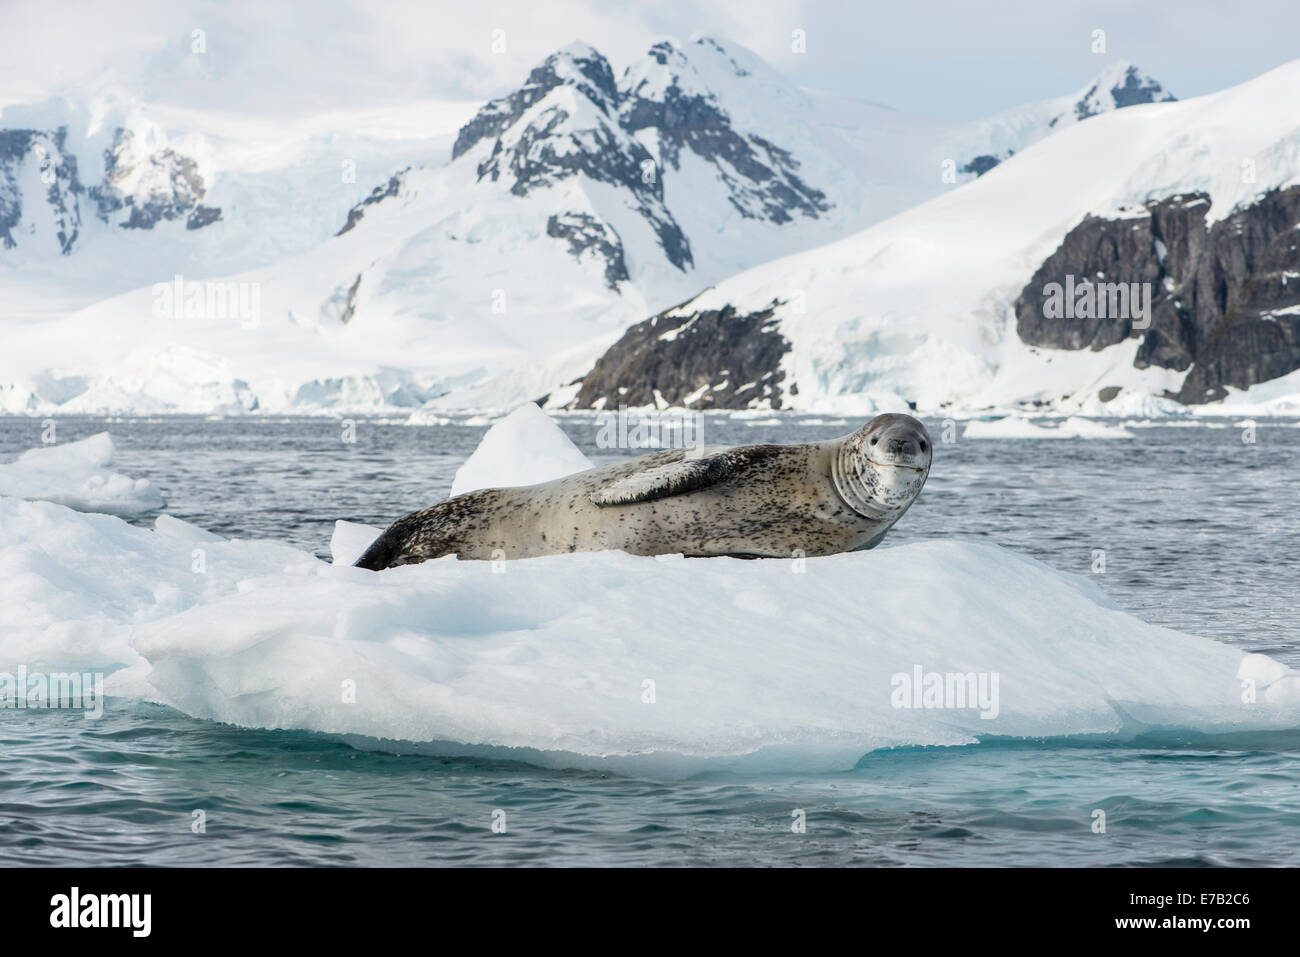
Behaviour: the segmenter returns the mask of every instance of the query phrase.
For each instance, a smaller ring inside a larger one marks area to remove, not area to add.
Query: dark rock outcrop
[[[350,231],[361,221],[369,207],[389,198],[396,196],[400,190],[405,174],[411,169],[408,167],[390,177],[386,184],[374,188],[368,196],[349,210],[346,222],[334,236],[340,236]]]
[[[998,156],[991,154],[981,154],[974,157],[958,169],[963,173],[973,173],[978,177],[987,172],[1014,153],[1009,150],[1006,156]]]
[[[0,130],[0,241],[4,248],[14,248],[18,245],[13,230],[22,221],[25,202],[36,201],[46,203],[60,252],[64,255],[70,254],[80,233],[81,217],[79,198],[85,191],[80,180],[75,156],[66,152],[67,129],[61,127],[51,131],[27,129]],[[38,197],[25,197],[19,183],[23,166],[30,163],[36,166],[44,192]]]
[[[221,219],[221,212],[220,208],[197,205],[186,220],[186,230],[197,230]]]
[[[1042,264],[1016,301],[1017,331],[1024,343],[1051,348],[1100,350],[1134,336],[1142,339],[1135,358],[1136,367],[1154,366],[1189,372],[1176,399],[1192,404],[1222,399],[1228,386],[1244,388],[1300,369],[1300,187],[1272,191],[1211,225],[1206,222],[1211,200],[1201,193],[1148,202],[1143,210],[1122,218],[1087,217],[1066,235],[1058,249]],[[1085,280],[1095,283],[1147,283],[1151,292],[1149,328],[1131,316],[1048,317],[1044,298],[1051,283],[1077,288]]]
[[[567,240],[570,253],[579,260],[588,251],[604,262],[606,285],[613,290],[617,290],[617,282],[629,280],[621,239],[613,228],[599,219],[587,213],[570,212],[550,216],[547,223],[547,235]]]
[[[1128,65],[1118,73],[1109,72],[1082,94],[1069,111],[1052,119],[1048,125],[1054,127],[1071,113],[1079,121],[1109,110],[1148,103],[1176,101],[1176,97],[1151,77],[1143,75],[1136,66]]]
[[[1124,108],[1129,106],[1157,102],[1166,102],[1175,101],[1176,97],[1152,78],[1144,76],[1133,66],[1128,66],[1122,77],[1107,90],[1102,90],[1095,84],[1074,106],[1077,118],[1081,120],[1097,114],[1099,97],[1108,96],[1116,108]]]
[[[220,219],[220,208],[200,206],[206,194],[206,185],[196,161],[169,148],[157,150],[143,159],[132,162],[134,134],[131,130],[119,128],[115,135],[113,146],[104,152],[105,172],[102,183],[88,190],[88,197],[96,203],[98,217],[108,223],[111,215],[121,210],[127,210],[126,218],[118,223],[122,228],[151,229],[160,222],[185,219],[187,229],[195,230]],[[144,172],[145,191],[136,194],[125,187],[128,180],[141,172],[138,167],[142,163],[148,167]]]
[[[729,305],[717,310],[679,312],[677,306],[631,327],[597,362],[585,377],[572,407],[614,409],[621,405],[633,407],[655,405],[658,397],[671,404],[697,409],[739,409],[763,404],[778,410],[782,404],[782,359],[791,346],[778,330],[774,302],[764,310],[742,315]]]
[[[355,313],[357,297],[362,278],[362,276],[359,272],[354,281],[348,289],[344,308],[340,318],[341,324],[347,324],[353,317]]]
[[[570,81],[577,90],[608,113],[610,107],[617,104],[619,96],[612,70],[605,58],[593,49],[579,47],[566,53],[557,53],[532,70],[522,87],[507,96],[487,103],[459,132],[452,151],[452,160],[458,158],[482,140],[498,137],[522,118],[527,110],[557,87]],[[561,70],[571,63],[577,76],[561,77]]]

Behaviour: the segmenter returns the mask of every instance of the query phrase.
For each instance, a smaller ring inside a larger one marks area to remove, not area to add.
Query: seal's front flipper
[[[592,492],[589,497],[594,504],[604,507],[652,501],[695,491],[729,482],[760,461],[765,460],[777,446],[751,446],[697,459],[687,458],[650,468],[622,478]]]

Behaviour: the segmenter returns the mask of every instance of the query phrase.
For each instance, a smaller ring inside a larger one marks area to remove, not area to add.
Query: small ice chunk
[[[591,468],[592,464],[551,418],[535,404],[530,402],[519,407],[489,429],[475,451],[456,473],[451,490],[453,496],[484,488],[530,485],[551,480]]]
[[[385,529],[366,524],[337,520],[330,542],[330,551],[333,565],[352,565],[378,537]]]

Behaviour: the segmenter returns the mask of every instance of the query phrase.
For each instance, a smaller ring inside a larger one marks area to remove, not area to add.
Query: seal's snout
[[[902,466],[918,469],[928,468],[931,454],[931,446],[928,435],[922,423],[910,416],[899,414],[882,415],[871,422],[865,430],[867,457],[879,466]]]

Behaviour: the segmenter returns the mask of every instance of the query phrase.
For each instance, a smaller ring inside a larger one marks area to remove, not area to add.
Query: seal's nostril
[[[925,452],[927,449],[927,443],[922,439],[919,444],[921,452]]]

